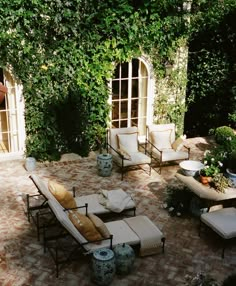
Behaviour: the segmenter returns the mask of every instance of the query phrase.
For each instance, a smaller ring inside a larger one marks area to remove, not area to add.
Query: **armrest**
[[[85,245],[89,244],[103,241],[108,240],[110,240],[110,249],[112,249],[112,247],[113,235],[112,234],[108,237],[110,238],[103,238],[99,240],[89,241],[82,243],[81,244],[81,245]]]
[[[83,206],[81,206],[73,208],[69,208],[68,209],[66,208],[62,210],[64,211],[74,210],[82,208],[86,208],[86,217],[88,214],[88,203],[84,203],[86,204]]]
[[[114,148],[108,143],[107,144],[108,146],[121,157],[122,160],[124,160],[124,157],[119,151]]]
[[[159,152],[162,153],[163,151],[159,149],[151,142],[147,139],[146,140],[145,147],[148,143],[149,144]]]

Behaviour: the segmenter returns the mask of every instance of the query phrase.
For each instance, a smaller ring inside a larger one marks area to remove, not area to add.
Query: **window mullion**
[[[132,62],[133,61],[129,62],[128,69],[128,115],[127,113],[128,117],[128,127],[129,127],[133,126],[131,124],[131,106],[132,90]]]

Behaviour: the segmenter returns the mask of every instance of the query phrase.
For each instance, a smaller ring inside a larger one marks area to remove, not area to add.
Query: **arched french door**
[[[132,59],[132,61],[124,63],[120,63],[116,66],[111,83],[111,103],[112,107],[111,114],[111,126],[114,128],[118,128],[136,126],[139,128],[139,132],[140,136],[145,135],[147,122],[150,121],[151,105],[152,100],[150,94],[151,89],[150,86],[150,73],[147,64],[141,59]]]
[[[9,72],[1,69],[0,72],[0,80],[7,88],[7,92],[3,100],[0,105],[0,158],[9,157],[9,155],[15,155],[20,154],[21,156],[24,152],[25,136],[24,111],[24,105],[22,93],[22,86],[17,84]]]

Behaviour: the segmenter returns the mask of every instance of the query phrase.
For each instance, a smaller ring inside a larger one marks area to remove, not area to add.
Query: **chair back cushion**
[[[123,134],[117,134],[118,143],[118,147],[122,150],[123,150],[128,153],[137,152],[138,152],[138,134],[136,131],[135,133]]]
[[[55,198],[51,192],[49,190],[46,182],[38,176],[34,174],[32,176],[31,174],[31,179],[37,188],[39,193],[43,195],[46,199],[50,199],[55,200]]]
[[[147,134],[148,140],[152,143],[159,149],[170,149],[172,148],[172,144],[175,140],[175,124],[173,123],[169,123],[171,124],[164,124],[148,125],[147,128]]]
[[[110,128],[109,131],[108,142],[115,150],[119,149],[118,140],[118,133],[119,135],[121,134],[125,135],[134,133],[138,133],[138,128],[136,127],[128,127],[126,128]],[[114,155],[114,151],[111,150],[111,151]],[[123,146],[124,148],[127,146]]]
[[[50,200],[52,199],[48,200],[48,205],[49,203],[50,208],[54,214],[57,219],[66,230],[80,243],[86,243],[87,241],[83,235],[78,231],[71,221],[68,216],[68,211],[64,211],[62,207],[57,200]]]

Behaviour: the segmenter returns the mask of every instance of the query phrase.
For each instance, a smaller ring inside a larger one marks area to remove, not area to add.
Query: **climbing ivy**
[[[26,154],[34,156],[39,160],[57,160],[62,152],[75,152],[84,156],[93,148],[97,148],[97,134],[98,126],[106,128],[109,114],[108,95],[109,97],[108,79],[112,77],[115,63],[128,61],[143,54],[149,54],[154,68],[155,76],[157,80],[164,76],[164,64],[172,56],[179,46],[179,40],[186,37],[188,30],[188,25],[182,9],[182,1],[178,0],[142,1],[120,0],[70,0],[66,1],[58,0],[2,0],[0,8],[1,17],[0,22],[0,66],[11,70],[16,79],[20,80],[24,89],[26,133]],[[184,102],[176,100],[177,106],[173,106],[172,115],[178,113],[182,116]]]

